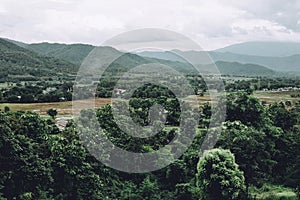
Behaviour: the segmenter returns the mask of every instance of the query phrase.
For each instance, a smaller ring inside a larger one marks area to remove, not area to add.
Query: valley
[[[247,43],[227,47],[208,52],[175,50],[165,51],[126,52],[107,46],[101,47],[85,44],[77,44],[41,43],[31,44],[0,38],[0,198],[17,199],[160,199],[196,200],[208,190],[214,191],[211,195],[217,195],[213,200],[226,199],[247,200],[286,199],[295,200],[299,199],[299,180],[300,77],[298,44],[273,44],[263,52],[252,50],[267,44]],[[130,170],[133,165],[137,169],[145,164],[156,167],[170,159],[189,142],[191,142],[185,151],[168,165],[153,172],[132,174],[107,167],[107,162],[121,161],[122,167]],[[148,155],[156,152],[163,149],[158,160],[141,159],[131,160],[126,152],[133,152]],[[193,66],[177,54],[191,58],[210,56],[211,60],[207,63],[197,63]],[[157,133],[149,137],[135,137],[135,134],[151,133],[149,128],[159,128]],[[214,143],[213,148],[202,152],[203,144]],[[107,150],[122,149],[124,153],[109,154]],[[102,60],[88,55],[96,52],[103,56]],[[96,68],[99,63],[106,67],[104,72]],[[172,70],[165,72],[162,67],[168,66]],[[145,66],[142,70],[133,71],[140,66]],[[211,135],[215,130],[219,130],[218,135]],[[212,184],[212,189],[206,187],[207,183]],[[110,63],[105,61],[118,57]],[[190,132],[195,134],[192,142]],[[109,141],[103,140],[103,133]],[[174,142],[177,137],[183,140]]]

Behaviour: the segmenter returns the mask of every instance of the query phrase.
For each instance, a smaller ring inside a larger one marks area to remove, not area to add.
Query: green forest
[[[300,139],[298,123],[299,119],[299,107],[288,109],[284,103],[277,103],[265,106],[256,98],[244,92],[238,92],[227,95],[227,118],[224,124],[215,149],[205,152],[203,156],[199,157],[200,146],[206,134],[205,121],[210,119],[211,109],[208,103],[201,107],[201,113],[202,119],[199,123],[197,135],[189,149],[174,163],[160,170],[143,174],[133,174],[121,172],[107,167],[97,160],[87,151],[79,137],[74,121],[69,121],[65,130],[59,130],[51,119],[44,119],[35,113],[29,112],[12,112],[8,110],[0,113],[0,161],[0,199],[7,199],[138,199],[236,199],[298,199],[300,185]],[[148,109],[155,101],[165,102],[165,106],[174,111],[167,120],[169,126],[156,135],[146,140],[140,140],[129,136],[118,128],[113,120],[111,106],[107,105],[96,110],[96,115],[101,125],[105,130],[107,135],[114,144],[125,149],[137,152],[148,152],[156,150],[165,144],[178,133],[177,121],[181,114],[176,111],[177,103],[171,99],[153,98],[139,98],[131,100],[131,108],[132,116],[138,123],[146,123]],[[82,111],[82,119],[88,119],[93,110]],[[145,109],[139,109],[142,104]]]

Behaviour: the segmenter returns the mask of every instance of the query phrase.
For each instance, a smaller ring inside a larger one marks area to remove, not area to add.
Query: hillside
[[[175,53],[179,53],[188,57],[203,57],[204,63],[199,63],[204,72],[209,72],[210,68],[207,61],[207,53],[209,54],[212,59],[220,69],[219,69],[222,74],[240,75],[245,76],[270,75],[274,75],[275,71],[281,72],[296,71],[294,72],[300,71],[300,55],[295,55],[284,57],[257,56],[249,55],[244,55],[227,52],[226,53],[220,52],[208,52],[174,50]],[[47,43],[27,44],[16,41],[10,41],[15,44],[20,45],[26,48],[28,52],[36,56],[49,59],[48,57],[54,57],[58,59],[62,62],[68,63],[69,62],[79,66],[85,58],[95,47],[91,45],[81,44],[69,44]],[[133,66],[131,66],[134,62],[134,65],[143,64],[151,62],[163,63],[173,67],[177,70],[185,73],[189,73],[193,71],[190,65],[182,58],[172,52],[166,51],[164,52],[146,51],[133,54],[124,54],[123,56],[113,63],[111,70],[125,71]],[[99,47],[99,51],[110,51],[113,49],[112,53],[116,51],[115,49],[107,47]],[[24,52],[26,49],[14,45]],[[33,51],[38,54],[30,52]]]
[[[147,57],[141,54],[135,54],[129,53],[123,54],[115,49],[110,47],[97,47],[97,50],[103,51],[107,54],[117,54],[123,55],[113,62],[108,70],[109,72],[116,71],[120,72],[125,71],[134,67],[135,66],[150,63],[157,63],[166,64],[172,67],[181,72],[185,73],[189,73],[193,71],[190,65],[187,65],[184,60],[180,60],[180,62],[175,59],[174,60],[161,58],[153,58]],[[79,66],[86,57],[95,47],[91,45],[81,44],[69,44],[47,43],[38,43],[36,44],[28,44],[26,48],[31,50],[41,55],[50,56],[64,60],[70,62]]]
[[[212,59],[211,61],[214,61],[218,68],[221,74],[226,75],[230,75],[253,76],[262,76],[275,75],[276,73],[274,70],[256,63],[252,64],[249,58],[249,62],[240,62],[239,56],[228,57],[229,58],[222,60],[227,57],[221,55],[223,53],[208,52]],[[158,59],[163,59],[168,60],[173,63],[180,63],[187,67],[187,64],[185,60],[172,52],[151,52],[147,51],[145,52],[141,52],[137,54],[153,59],[155,58]],[[212,65],[208,63],[207,56],[207,52],[191,51],[186,51],[174,50],[175,53],[179,53],[187,57],[195,57],[199,58],[204,57],[199,61],[205,62],[198,65],[200,68],[201,72],[206,73],[211,73]]]
[[[276,73],[272,70],[262,66],[253,64],[243,64],[236,62],[231,62],[217,61],[216,64],[221,74],[226,75],[233,75],[252,76],[266,76],[275,75]]]
[[[217,52],[229,52],[237,54],[251,55],[258,56],[282,57],[291,56],[296,54],[300,54],[300,43],[290,42],[247,42],[238,44],[231,45],[220,49],[214,50]]]
[[[163,51],[165,52],[157,51],[142,51],[144,52],[139,52],[135,54],[145,57],[151,58],[155,58],[159,59],[172,61],[185,62],[184,59],[179,56],[173,53],[175,52],[171,51],[173,52],[169,51]]]
[[[289,72],[300,72],[300,43],[269,42],[248,42],[229,46],[218,50],[209,52],[189,51],[185,52],[190,56],[202,56],[208,52],[214,62],[220,61],[231,62],[238,62],[244,64],[252,64],[261,65],[276,71]],[[24,43],[13,41],[18,44],[41,55],[59,58],[77,65],[80,65],[83,60],[90,52],[95,47],[91,45],[81,44],[73,44],[41,43],[25,45]],[[137,53],[138,56],[147,57],[173,61],[185,62],[183,59],[171,52],[164,52],[146,51]]]
[[[216,52],[209,52],[210,55],[215,62],[218,61],[235,62],[244,63],[242,64],[250,63],[265,66],[273,70],[278,71],[287,72],[289,71],[300,72],[300,54],[284,57],[278,57],[262,56],[258,56],[244,55],[227,52],[228,53]]]
[[[67,61],[77,65],[80,65],[85,57],[90,53],[93,48],[94,50],[94,46],[90,45],[82,44],[68,44],[48,43],[38,43],[34,44],[29,44],[26,48],[35,52],[41,55],[53,57]]]
[[[58,79],[59,77],[68,78],[68,76],[74,74],[77,70],[77,66],[68,62],[60,60],[55,58],[42,56],[38,54],[23,48],[15,44],[4,39],[0,39],[0,81],[2,82],[20,80],[18,81],[27,80],[34,80],[47,79],[51,78],[54,79]]]
[[[1,38],[16,45],[26,49],[28,45],[28,44],[18,41],[13,40],[6,38]]]

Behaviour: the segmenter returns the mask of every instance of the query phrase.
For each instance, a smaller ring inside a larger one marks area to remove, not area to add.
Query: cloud
[[[241,1],[235,1],[234,4],[238,8],[242,9],[247,10],[248,13],[258,18],[276,22],[294,31],[300,31],[300,27],[297,24],[297,22],[300,18],[299,14],[300,6],[300,2],[297,0],[263,0],[265,1],[257,0],[245,0]]]
[[[167,0],[163,1],[153,0],[148,1],[130,0],[123,1],[115,0],[106,1],[92,0],[29,0],[25,1],[9,0],[1,0],[0,9],[0,36],[27,42],[38,42],[42,41],[76,43],[80,42],[98,45],[104,41],[119,33],[139,28],[165,28],[170,30],[177,31],[189,37],[197,42],[206,49],[212,49],[222,47],[233,43],[254,40],[279,40],[300,41],[300,27],[299,23],[300,19],[300,2],[297,0],[267,0],[263,1],[259,0],[226,1],[218,0],[204,1],[192,0],[188,1],[178,0]]]

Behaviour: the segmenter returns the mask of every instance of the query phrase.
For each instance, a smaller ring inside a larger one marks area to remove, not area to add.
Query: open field
[[[0,104],[0,109],[3,110],[5,106],[9,107],[11,111],[19,111],[17,110],[26,111],[31,111],[36,112],[41,115],[47,115],[47,111],[52,108],[53,108],[57,109],[58,113],[58,115],[70,115],[73,113],[72,110],[72,101],[66,101],[68,102],[63,102],[43,103],[6,103]],[[99,107],[103,106],[107,104],[111,104],[111,99],[107,98],[96,98],[95,101],[95,107]],[[81,101],[77,101],[78,105],[84,105],[93,103],[92,100],[79,100]]]
[[[4,110],[5,105],[9,107],[11,111],[19,111],[17,110],[26,111],[31,111],[36,112],[41,115],[47,115],[47,111],[52,108],[58,109],[57,110],[59,115],[63,116],[68,115],[72,115],[73,111],[72,110],[72,101],[65,101],[67,102],[62,102],[42,103],[4,103],[0,104],[0,110]],[[95,101],[95,107],[99,107],[103,106],[107,104],[111,104],[112,100],[113,99],[107,98],[96,98]],[[89,107],[94,104],[93,99],[89,99],[91,100],[82,100],[76,101],[76,106],[77,106],[85,108]],[[205,96],[203,97],[199,97],[198,99],[200,103],[204,103],[210,101],[210,100],[209,96]],[[191,100],[192,102],[192,97]]]
[[[300,94],[300,92],[290,91],[256,91],[255,90],[254,95],[262,101],[266,102],[268,104],[276,102],[281,102],[291,101],[293,105],[298,102],[300,101],[300,97],[294,98],[291,97],[292,94]]]
[[[57,109],[59,115],[64,116],[68,115],[72,115],[72,101],[65,102],[42,103],[4,103],[0,104],[0,109],[3,110],[5,106],[9,107],[11,111],[15,111],[19,110],[26,111],[31,111],[36,112],[41,115],[47,115],[47,111],[52,108]],[[290,95],[298,92],[282,91],[283,92],[277,91],[255,91],[254,96],[258,97],[262,101],[266,102],[268,104],[276,102],[284,101],[291,101],[293,105],[300,101],[300,97],[296,98],[292,98]],[[95,107],[99,107],[103,106],[107,104],[111,104],[111,98],[95,98]],[[78,100],[76,105],[86,107],[86,105],[93,105],[93,100]],[[199,103],[202,104],[210,101],[209,95],[206,95],[198,98]],[[192,102],[192,97],[191,100]]]
[[[258,200],[275,199],[283,199],[298,200],[297,195],[292,189],[283,187],[284,186],[280,186],[274,185],[266,184],[262,186],[262,188],[250,187],[250,192],[251,196]]]

